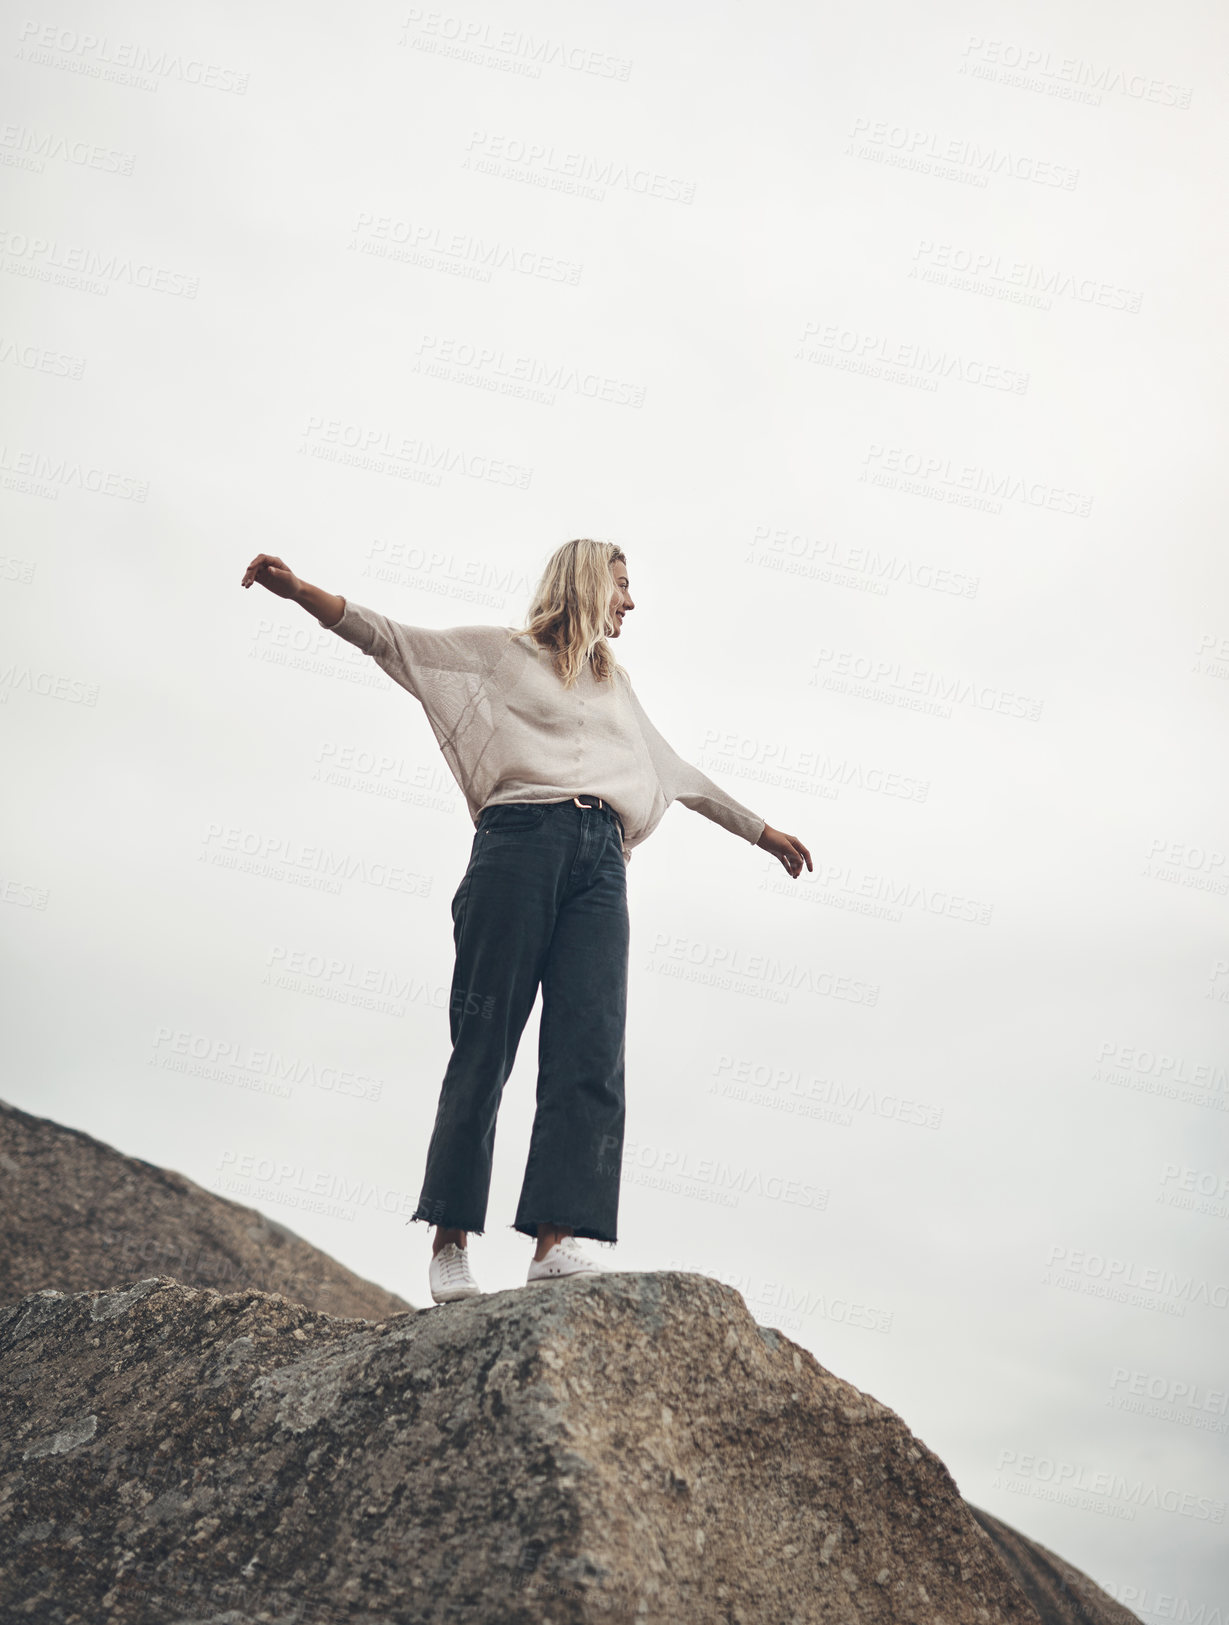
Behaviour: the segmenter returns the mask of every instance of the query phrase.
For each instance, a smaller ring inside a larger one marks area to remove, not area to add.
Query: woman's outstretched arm
[[[325,629],[329,629],[341,619],[345,609],[345,599],[301,580],[278,556],[259,553],[248,566],[241,583],[245,589],[255,581],[277,595],[295,602],[317,618]]]
[[[701,770],[678,755],[648,718],[628,677],[627,690],[660,782],[668,800],[676,800],[773,855],[793,878],[797,878],[803,867],[813,870],[810,852],[797,837],[778,830],[737,801]]]
[[[384,672],[423,704],[442,745],[469,716],[488,678],[507,651],[507,628],[483,624],[440,629],[404,624],[341,595],[332,594],[303,581],[278,557],[261,553],[248,566],[241,585],[248,587],[255,580],[277,595],[296,602],[319,620],[321,626],[374,660]]]

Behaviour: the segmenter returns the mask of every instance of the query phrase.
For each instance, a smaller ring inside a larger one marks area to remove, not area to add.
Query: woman
[[[649,721],[611,647],[633,605],[624,553],[613,544],[578,538],[559,546],[546,565],[523,628],[477,625],[440,630],[407,626],[298,579],[280,558],[260,553],[242,577],[299,604],[364,653],[421,703],[476,826],[469,864],[452,901],[455,962],[450,1001],[452,1052],[443,1081],[415,1219],[435,1225],[429,1283],[436,1304],[479,1293],[469,1266],[467,1235],[484,1233],[498,1105],[540,985],[542,994],[536,1110],[514,1229],[537,1239],[527,1283],[600,1270],[575,1238],[615,1245],[624,1124],[624,1045],[629,937],[625,864],[676,799],[775,856],[795,879],[812,858],[799,839],[772,828],[675,753]]]

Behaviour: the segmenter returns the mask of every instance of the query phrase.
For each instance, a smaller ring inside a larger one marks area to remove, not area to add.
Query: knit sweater
[[[482,808],[512,802],[559,802],[587,792],[607,800],[623,821],[623,859],[654,830],[674,799],[755,845],[766,821],[730,796],[707,775],[678,756],[645,715],[626,672],[617,668],[612,681],[599,681],[588,664],[573,687],[565,688],[548,652],[526,635],[512,638],[513,628],[486,624],[437,629],[405,625],[345,598],[343,615],[329,630],[361,650],[421,703],[444,757],[463,794],[475,826]]]

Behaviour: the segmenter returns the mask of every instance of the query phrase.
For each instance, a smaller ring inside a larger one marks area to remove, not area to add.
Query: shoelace
[[[450,1285],[459,1280],[468,1280],[468,1260],[463,1250],[456,1249],[446,1253],[440,1265],[440,1269],[446,1284]]]
[[[592,1261],[573,1235],[566,1235],[557,1244],[559,1250],[567,1256],[591,1266]]]

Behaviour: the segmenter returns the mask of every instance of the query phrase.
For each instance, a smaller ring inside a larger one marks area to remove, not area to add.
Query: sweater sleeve
[[[441,686],[454,686],[459,678],[463,687],[485,678],[499,661],[507,630],[494,625],[475,625],[444,629],[424,628],[398,622],[345,597],[342,617],[328,629],[370,656],[391,678],[426,706]]]
[[[729,795],[712,779],[677,754],[647,717],[630,682],[624,672],[629,696],[661,787],[668,803],[676,800],[751,843],[757,844],[767,822]]]

